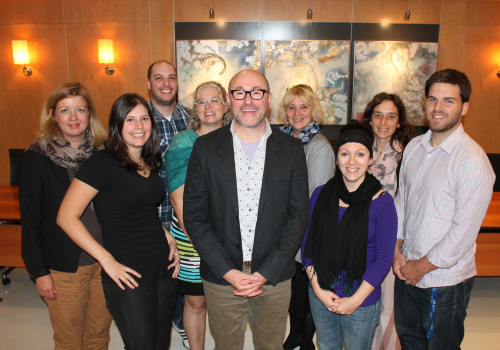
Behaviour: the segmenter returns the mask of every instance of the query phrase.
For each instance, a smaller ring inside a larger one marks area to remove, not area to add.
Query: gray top
[[[304,145],[304,151],[306,156],[306,160],[308,173],[308,178],[309,198],[316,188],[324,184],[334,176],[335,170],[335,156],[330,143],[326,137],[320,133],[317,133],[314,137],[308,144]],[[295,258],[296,262],[301,262],[300,248]]]
[[[329,142],[326,137],[319,132],[308,144],[304,145],[304,149],[308,171],[308,179],[309,196],[310,198],[315,188],[324,184],[334,176],[335,170],[335,158],[333,150]]]

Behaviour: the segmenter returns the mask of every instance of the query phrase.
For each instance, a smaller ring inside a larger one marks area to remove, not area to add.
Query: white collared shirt
[[[426,274],[416,287],[424,288],[450,286],[457,284],[476,274],[475,257],[477,235],[491,199],[495,175],[485,152],[464,130],[462,124],[436,148],[431,147],[431,131],[412,140],[405,149],[400,177],[400,186],[395,202],[398,215],[398,239],[404,239],[402,251],[407,260],[415,260],[427,255],[428,260],[439,268]]]
[[[233,143],[238,196],[239,218],[243,256],[243,261],[252,261],[252,256],[256,224],[258,216],[258,212],[265,162],[267,139],[272,133],[271,127],[266,119],[266,130],[251,160],[249,160],[237,135],[234,130],[234,120],[232,123],[230,129],[233,136]]]

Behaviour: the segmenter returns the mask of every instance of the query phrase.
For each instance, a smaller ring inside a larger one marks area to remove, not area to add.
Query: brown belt
[[[246,268],[250,268],[252,263],[252,261],[243,261],[243,267]]]

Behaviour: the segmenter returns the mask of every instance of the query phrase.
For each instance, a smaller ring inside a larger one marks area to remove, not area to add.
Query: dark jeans
[[[452,350],[459,349],[464,336],[464,323],[467,313],[467,309],[473,287],[474,277],[453,286],[437,288],[437,297],[433,325],[433,339],[426,339],[430,325],[430,308],[432,288],[425,289],[405,284],[405,282],[396,278],[394,299],[395,307],[395,320],[397,332],[404,350],[420,349],[439,350]]]
[[[177,329],[182,330],[184,330],[183,321],[183,313],[185,302],[185,298],[183,294],[177,293],[175,309],[173,323]]]
[[[175,306],[177,284],[177,280],[172,278],[172,271],[165,270],[159,271],[155,276],[137,279],[139,286],[133,290],[126,286],[124,291],[103,271],[102,278],[103,288],[106,300],[106,305],[117,325],[127,350],[163,350],[168,349],[170,345],[172,320]]]

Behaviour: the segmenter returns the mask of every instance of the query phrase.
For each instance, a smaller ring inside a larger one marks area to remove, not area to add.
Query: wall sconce
[[[29,61],[28,43],[26,40],[13,40],[12,43],[13,52],[14,64],[21,64],[22,66],[23,73],[26,77],[32,75],[32,68],[29,66],[30,60]]]
[[[211,2],[209,13],[209,18],[212,19],[214,18],[214,13],[212,1]]]
[[[311,0],[310,1],[310,5],[309,9],[307,13],[307,19],[312,19],[313,14]]]
[[[104,63],[105,65],[105,72],[108,76],[113,74],[115,70],[114,66],[108,64],[113,63],[114,63],[113,50],[113,40],[109,39],[99,39],[98,42],[99,59],[99,63]]]
[[[411,13],[410,12],[410,4],[411,0],[409,0],[408,7],[408,9],[405,14],[404,19],[408,21],[410,18]]]

